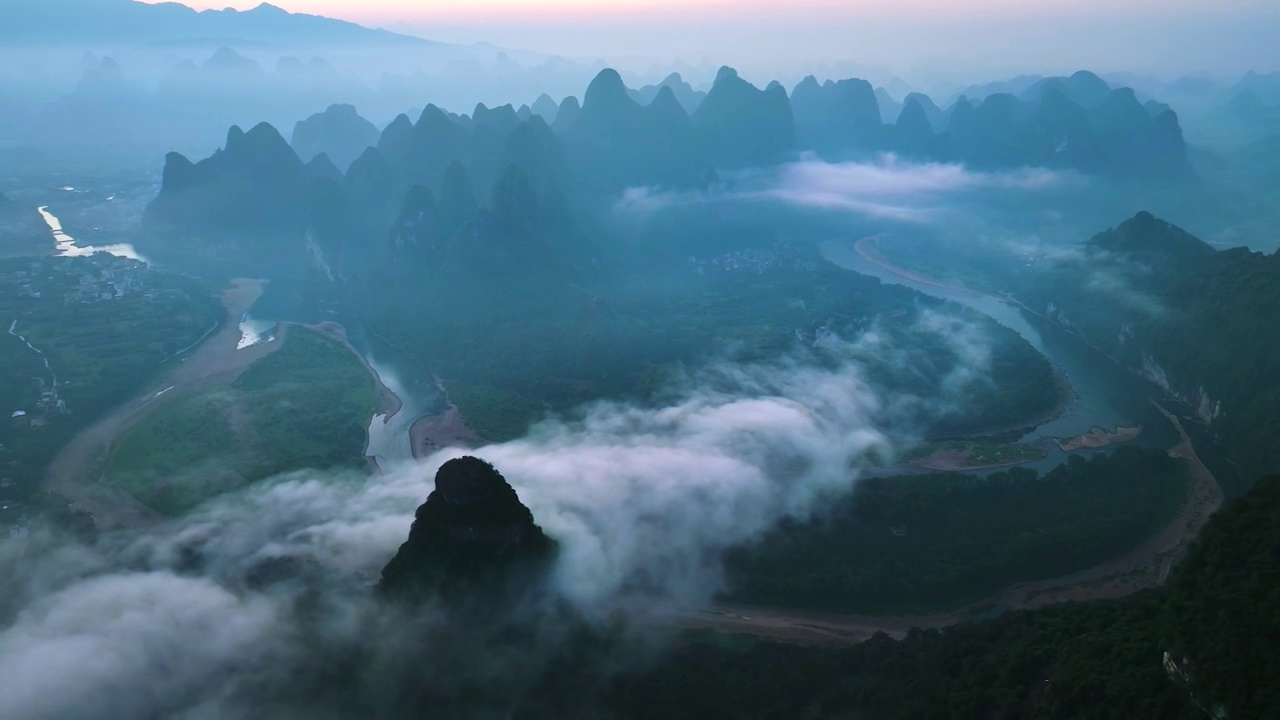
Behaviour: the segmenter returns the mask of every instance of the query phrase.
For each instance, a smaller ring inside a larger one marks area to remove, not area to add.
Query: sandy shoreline
[[[105,485],[101,476],[89,480],[101,467],[111,453],[114,443],[157,407],[191,389],[231,383],[253,364],[282,347],[292,326],[307,329],[339,342],[358,358],[374,381],[378,413],[387,422],[403,409],[402,400],[383,383],[379,375],[352,346],[342,325],[334,322],[324,322],[311,325],[288,322],[277,323],[277,334],[273,342],[261,342],[237,350],[241,335],[239,327],[240,318],[263,294],[265,281],[236,279],[222,297],[225,313],[221,326],[214,335],[197,346],[181,365],[165,375],[135,398],[84,430],[62,449],[51,464],[44,482],[46,490],[64,495],[77,507],[92,513],[99,528],[144,525],[160,519],[159,515],[121,490]],[[370,472],[381,473],[376,458],[368,458]]]
[[[457,406],[451,404],[445,412],[437,415],[420,418],[412,426],[410,431],[412,452],[415,459],[422,459],[439,450],[452,447],[473,447],[483,442],[479,435],[469,428]]]
[[[866,260],[892,274],[915,283],[974,297],[987,297],[1025,309],[1038,316],[1040,315],[1010,295],[984,292],[958,285],[947,283],[927,275],[896,266],[879,251],[879,242],[882,236],[871,236],[855,242],[855,251]]]
[[[1083,449],[1099,449],[1114,445],[1132,441],[1140,437],[1143,431],[1142,425],[1135,427],[1120,427],[1112,432],[1100,427],[1094,427],[1088,432],[1072,438],[1055,438],[1053,442],[1064,452],[1072,452]]]

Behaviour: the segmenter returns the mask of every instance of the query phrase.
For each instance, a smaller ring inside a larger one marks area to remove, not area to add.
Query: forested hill
[[[1101,252],[1112,253],[1128,261],[1142,264],[1159,274],[1177,274],[1193,272],[1204,262],[1211,261],[1215,253],[1213,247],[1178,227],[1155,217],[1147,212],[1140,212],[1131,219],[1117,227],[1100,233],[1090,240],[1089,246]]]
[[[819,717],[930,718],[1164,718],[1267,718],[1280,706],[1280,657],[1275,653],[1280,632],[1280,567],[1274,555],[1280,544],[1280,476],[1260,480],[1249,493],[1212,518],[1164,589],[1118,601],[1077,604],[1011,613],[998,619],[944,630],[914,631],[898,642],[883,635],[848,648],[815,648],[764,642],[687,641],[673,661],[640,680],[621,683],[610,696],[612,717],[699,717],[776,718]]]
[[[1091,239],[1078,257],[1030,272],[1014,273],[1005,280],[1015,296],[1069,326],[1137,372],[1183,399],[1227,444],[1248,478],[1280,470],[1280,362],[1280,333],[1275,333],[1276,311],[1280,306],[1280,252],[1268,255],[1239,248],[1219,252],[1192,235],[1149,214],[1143,213]]]
[[[1165,377],[1171,388],[1196,400],[1203,418],[1209,420],[1237,457],[1247,476],[1280,470],[1280,365],[1280,333],[1276,333],[1276,314],[1280,304],[1280,253],[1266,255],[1239,248],[1217,253],[1196,271],[1171,278],[1157,289],[1158,297],[1168,306],[1165,314],[1135,323],[1135,334],[1157,365],[1150,370],[1158,381]],[[1202,393],[1186,387],[1192,382],[1204,387]]]

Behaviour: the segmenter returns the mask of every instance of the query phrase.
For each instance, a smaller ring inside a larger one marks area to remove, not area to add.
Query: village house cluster
[[[698,274],[705,275],[708,270],[716,270],[733,273],[748,272],[760,274],[772,269],[791,269],[808,272],[816,270],[818,266],[817,262],[796,252],[790,245],[778,245],[771,248],[751,248],[731,252],[709,259],[690,256],[688,260]]]
[[[150,301],[166,293],[181,292],[176,290],[164,290],[154,287],[146,265],[106,255],[97,255],[78,263],[57,262],[50,258],[30,261],[20,268],[10,267],[0,273],[0,292],[12,292],[19,297],[38,299],[60,300],[66,305],[113,301],[135,294],[141,294],[144,299]]]

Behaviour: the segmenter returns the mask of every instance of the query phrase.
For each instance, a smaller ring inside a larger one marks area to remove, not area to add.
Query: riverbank
[[[982,471],[1016,467],[1044,459],[1048,454],[1044,449],[1028,445],[1010,445],[977,448],[960,446],[946,446],[938,448],[927,454],[912,458],[901,468],[915,470],[929,470],[937,472],[963,472]],[[981,456],[987,454],[1001,456],[1007,453],[1011,456],[982,461]]]
[[[925,274],[899,267],[887,259],[879,249],[879,242],[883,236],[871,236],[857,241],[854,246],[855,250],[862,258],[888,272],[910,282],[976,298],[988,297],[1031,312],[1037,316],[1041,315],[1008,294],[983,292],[959,285],[945,282]]]
[[[469,428],[458,407],[451,404],[446,411],[440,414],[421,418],[414,422],[410,430],[413,458],[422,459],[440,450],[452,447],[473,447],[483,442],[479,435]]]
[[[1054,443],[1064,452],[1074,452],[1082,449],[1095,450],[1131,441],[1140,437],[1143,431],[1142,425],[1135,427],[1121,427],[1112,432],[1100,427],[1093,428],[1088,432],[1072,438],[1055,438]]]
[[[864,259],[894,275],[913,283],[932,287],[951,292],[977,297],[983,294],[964,287],[946,283],[935,278],[899,267],[891,263],[882,253],[879,248],[879,242],[883,236],[878,235],[862,238],[854,243],[854,250]]]
[[[988,299],[1040,316],[1040,315],[1010,296],[985,293],[942,281],[892,264],[879,249],[880,236],[872,236],[856,241],[853,246],[857,256],[879,269],[908,283],[934,289],[973,300]],[[1060,366],[1050,360],[1050,365],[1059,400],[1054,406],[1031,418],[1012,423],[974,429],[961,436],[953,435],[929,439],[936,441],[955,439],[968,439],[1026,434],[1063,416],[1078,399],[1069,378]]]
[[[232,382],[252,364],[274,352],[282,345],[278,342],[261,343],[242,350],[236,349],[240,339],[239,319],[262,295],[265,284],[263,280],[235,279],[220,297],[225,311],[221,327],[170,371],[165,373],[134,398],[80,432],[58,452],[46,471],[42,485],[45,491],[64,495],[75,507],[90,513],[99,528],[126,527],[148,524],[158,519],[158,514],[120,490],[102,483],[101,470],[116,441],[145,416],[184,391],[203,386]]]
[[[1172,423],[1181,440],[1167,451],[1170,456],[1187,461],[1191,486],[1176,516],[1165,528],[1134,549],[1099,565],[1057,578],[1012,585],[995,594],[952,611],[917,615],[847,615],[749,606],[723,605],[705,609],[667,608],[646,618],[656,624],[809,643],[858,643],[880,632],[900,638],[913,628],[934,629],[979,620],[1012,610],[1031,609],[1065,602],[1116,599],[1164,584],[1174,563],[1198,535],[1212,513],[1221,507],[1224,495],[1216,479],[1199,458],[1178,417],[1156,404],[1160,413]]]
[[[1167,454],[1187,461],[1191,480],[1182,504],[1164,527],[1134,549],[1084,570],[1045,580],[1015,584],[985,598],[950,611],[913,615],[881,616],[807,612],[777,607],[748,607],[733,605],[668,611],[654,621],[662,624],[765,637],[793,642],[830,643],[862,642],[879,631],[900,637],[912,628],[939,628],[988,618],[1010,610],[1034,608],[1064,602],[1119,598],[1163,584],[1175,562],[1222,502],[1223,493],[1215,477],[1199,458],[1179,418],[1157,405],[1161,415],[1170,422],[1178,438]],[[875,252],[860,252],[855,254],[859,263],[875,265],[876,271],[901,278],[910,283],[942,290],[960,297],[977,298],[975,305],[994,302],[1018,310],[1029,310],[1018,301],[959,288],[894,267]],[[1133,432],[1133,427],[1120,422],[1115,433],[1107,433],[1106,440],[1116,441]],[[1096,443],[1103,439],[1096,433],[1083,442]],[[862,242],[861,249],[875,250],[874,242]],[[1062,438],[1068,443],[1081,436]]]
[[[322,322],[303,326],[340,343],[359,360],[374,381],[378,415],[382,417],[383,424],[387,424],[400,413],[404,406],[403,400],[387,386],[379,373],[355,347],[349,340],[346,329],[342,324],[332,321]],[[281,323],[282,326],[293,323]]]

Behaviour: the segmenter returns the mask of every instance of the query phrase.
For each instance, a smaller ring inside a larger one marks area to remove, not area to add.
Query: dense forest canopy
[[[1076,604],[1010,613],[1000,618],[941,630],[914,630],[898,641],[883,635],[853,647],[806,647],[759,641],[728,641],[691,635],[683,642],[674,659],[640,679],[621,681],[608,700],[614,717],[724,717],[763,718],[855,716],[931,718],[957,717],[1134,718],[1266,717],[1280,700],[1272,680],[1280,571],[1272,557],[1280,539],[1280,477],[1268,477],[1213,518],[1173,575],[1167,588],[1119,601]]]

